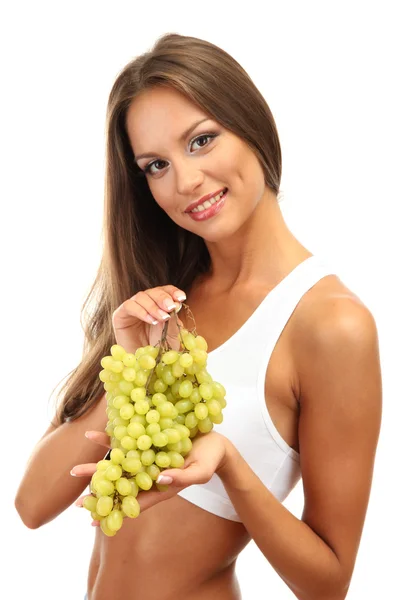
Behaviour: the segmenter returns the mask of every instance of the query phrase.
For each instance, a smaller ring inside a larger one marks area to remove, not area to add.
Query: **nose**
[[[201,187],[204,179],[203,173],[189,161],[182,161],[176,168],[176,187],[179,194],[183,196],[193,196],[195,190],[199,187]]]

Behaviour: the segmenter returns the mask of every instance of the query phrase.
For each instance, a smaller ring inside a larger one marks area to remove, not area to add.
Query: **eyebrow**
[[[209,117],[205,117],[191,125],[187,130],[183,132],[179,138],[179,141],[183,141],[198,125],[205,121],[209,120]],[[152,157],[157,155],[157,154],[153,152],[154,153],[147,153],[141,154],[135,157],[134,162],[137,163],[137,161],[141,158],[147,158]]]

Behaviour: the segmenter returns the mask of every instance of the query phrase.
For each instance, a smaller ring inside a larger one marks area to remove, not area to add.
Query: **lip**
[[[191,219],[198,222],[202,222],[207,220],[219,214],[223,208],[225,204],[228,192],[228,190],[218,201],[208,208],[200,212],[189,212],[188,215]]]
[[[200,199],[199,200],[192,203],[188,206],[184,212],[187,213],[193,210],[194,208],[208,200],[209,200],[225,190],[227,190],[227,188],[221,188],[221,189],[217,191],[204,196]]]

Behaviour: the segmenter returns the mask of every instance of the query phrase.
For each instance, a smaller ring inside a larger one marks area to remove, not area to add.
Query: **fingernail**
[[[90,432],[88,431],[84,433],[85,437],[90,439]]]
[[[168,484],[172,483],[173,480],[172,477],[168,476],[159,475],[156,481],[156,483],[163,484]]]
[[[181,295],[176,295],[176,298],[180,301],[186,300],[186,295],[184,294],[179,294]]]
[[[77,476],[73,471],[72,469],[70,472],[71,477],[72,476],[76,476],[75,477]]]

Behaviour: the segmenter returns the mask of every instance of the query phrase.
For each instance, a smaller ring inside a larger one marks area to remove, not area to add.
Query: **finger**
[[[136,303],[144,309],[157,321],[164,322],[170,318],[170,312],[180,307],[180,303],[175,301],[171,296],[159,288],[152,289],[140,292],[133,297]]]
[[[186,300],[186,295],[184,291],[172,285],[164,285],[166,286],[161,286],[165,291],[168,294],[174,299],[174,301],[182,302]]]
[[[83,507],[83,502],[86,497],[90,497],[93,495],[91,494],[86,494],[81,496],[76,500],[75,505],[75,506],[79,507]]]
[[[146,291],[140,291],[124,303],[127,311],[131,314],[142,320],[152,324],[164,323],[170,316],[168,312],[163,307],[159,307],[156,302],[152,299]]]
[[[71,468],[70,474],[73,476],[79,477],[90,476],[90,477],[96,472],[97,468],[97,463],[89,463],[85,464],[75,465],[72,470]]]
[[[85,437],[86,437],[90,440],[98,444],[107,448],[111,448],[111,443],[110,436],[106,434],[108,433],[96,431],[89,431],[85,432]]]
[[[91,524],[92,526],[99,527],[100,525],[100,521],[96,520],[93,520]]]

